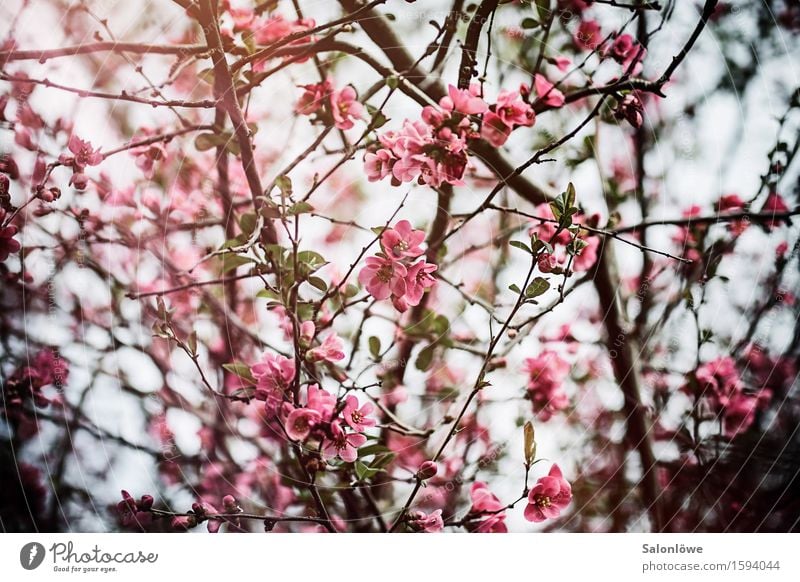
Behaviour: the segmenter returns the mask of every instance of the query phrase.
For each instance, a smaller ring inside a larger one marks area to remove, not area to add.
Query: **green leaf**
[[[269,289],[263,289],[257,293],[256,297],[268,299],[273,300],[281,298],[277,293]]]
[[[321,277],[312,276],[307,279],[309,284],[310,284],[317,289],[324,293],[327,291],[327,284]]]
[[[380,469],[373,468],[369,467],[361,461],[355,461],[355,472],[357,477],[359,481],[363,481],[372,477],[380,471]]]
[[[237,268],[242,265],[255,262],[253,259],[242,255],[231,253],[223,254],[223,264],[222,273],[226,273]]]
[[[297,215],[312,212],[314,209],[312,205],[306,202],[298,202],[290,207],[287,211],[287,215]]]
[[[518,285],[514,284],[511,284],[509,287],[510,290],[515,293],[519,295],[521,292],[521,290]]]
[[[379,338],[375,336],[371,336],[368,340],[369,351],[373,358],[378,358],[381,350],[381,343]]]
[[[318,252],[307,250],[306,251],[302,251],[297,254],[297,261],[302,264],[307,265],[311,271],[318,269],[328,263],[326,261]]]
[[[378,111],[373,115],[371,125],[375,129],[383,127],[388,121],[388,119],[382,112]]]
[[[195,148],[199,151],[207,151],[217,146],[214,134],[202,133],[197,135],[194,142]]]
[[[397,76],[392,75],[386,78],[386,85],[391,89],[395,89],[397,88],[399,84],[399,80]]]
[[[546,19],[550,14],[550,0],[536,0],[537,9],[540,19]]]
[[[242,231],[248,238],[252,234],[255,229],[257,225],[257,216],[253,213],[247,213],[241,216],[239,221],[239,225]]]
[[[239,362],[234,362],[232,363],[223,364],[223,368],[228,371],[253,384],[256,384],[256,381],[251,372],[250,368],[246,364]]]
[[[293,192],[291,179],[285,175],[278,176],[275,181],[275,184],[278,188],[283,196],[287,197],[291,196]]]
[[[560,220],[563,213],[561,206],[560,201],[553,201],[549,203],[550,207],[555,219]]]
[[[545,279],[541,277],[537,277],[527,286],[525,293],[526,297],[531,298],[537,297],[545,293],[550,287],[550,283]]]
[[[528,253],[529,254],[531,254],[531,249],[524,243],[520,241],[515,241],[515,240],[509,242],[510,246],[520,249]]]
[[[362,447],[358,449],[358,457],[361,458],[371,455],[376,454],[388,453],[392,450],[384,445],[378,443],[374,443],[369,445]]]
[[[576,193],[573,183],[569,182],[566,192],[566,208],[571,209],[575,207]]]
[[[522,20],[521,25],[522,28],[528,30],[536,28],[540,26],[540,22],[533,18],[527,17]]]
[[[425,372],[429,370],[432,364],[434,353],[434,345],[429,345],[420,352],[417,358],[415,363],[415,367],[419,370]]]

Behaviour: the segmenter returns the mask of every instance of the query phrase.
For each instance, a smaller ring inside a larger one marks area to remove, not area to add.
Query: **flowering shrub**
[[[762,152],[766,137],[721,143],[735,120],[704,96],[766,84],[739,57],[778,43],[731,33],[732,13],[722,2],[682,3],[569,0],[455,2],[445,18],[436,3],[346,0],[330,3],[203,0],[150,3],[145,19],[81,1],[70,7],[49,0],[21,6],[0,42],[0,338],[3,430],[0,436],[0,523],[8,530],[279,531],[303,532],[714,531],[796,529],[800,509],[784,496],[796,482],[798,337],[797,123],[800,99],[783,77],[749,101],[783,105],[741,128],[768,127],[775,146]],[[775,35],[796,27],[797,12],[787,6]],[[62,24],[58,35],[41,35],[40,13]],[[764,8],[737,8],[736,12],[762,24]]]

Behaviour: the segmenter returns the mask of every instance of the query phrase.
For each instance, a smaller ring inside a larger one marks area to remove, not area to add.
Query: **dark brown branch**
[[[0,51],[0,62],[35,60],[42,63],[50,59],[102,52],[169,55],[186,56],[206,53],[209,49],[204,45],[152,45],[141,43],[109,41],[105,41],[52,49],[41,49]]]
[[[237,98],[235,84],[230,69],[227,63],[214,9],[210,0],[202,0],[200,7],[200,21],[211,53],[214,66],[216,89],[221,96],[226,110],[231,120],[240,150],[242,163],[256,211],[261,208],[265,194],[255,162],[253,148],[249,130],[240,105]],[[277,243],[277,233],[271,219],[265,218],[264,228],[268,242]]]
[[[659,497],[660,490],[657,471],[656,459],[652,448],[646,410],[641,399],[638,357],[634,339],[623,324],[624,316],[617,291],[621,286],[611,245],[604,243],[601,248],[593,282],[598,293],[604,325],[606,329],[606,340],[613,371],[624,397],[623,410],[626,416],[626,437],[629,446],[638,452],[642,467],[642,474],[639,484],[643,501],[646,505],[652,524],[652,531],[659,532],[662,528],[662,519]]]
[[[464,43],[462,47],[462,56],[459,71],[458,86],[461,90],[468,88],[472,78],[476,74],[477,58],[477,50],[482,29],[485,23],[487,23],[490,16],[497,8],[499,0],[482,0],[475,12],[469,24]]]

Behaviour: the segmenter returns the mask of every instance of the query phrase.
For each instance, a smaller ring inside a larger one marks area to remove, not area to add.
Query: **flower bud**
[[[539,269],[542,273],[550,273],[554,271],[557,267],[557,260],[552,254],[544,252],[539,255],[537,259],[537,262]]]
[[[309,346],[314,338],[316,328],[314,322],[310,321],[303,321],[300,327],[300,341],[302,345]]]
[[[434,462],[429,460],[425,460],[420,466],[418,470],[416,475],[419,480],[425,480],[429,479],[433,477],[437,474],[438,470],[437,464]]]
[[[225,495],[222,500],[223,506],[226,511],[231,513],[239,511],[239,508],[234,497],[231,495]]]

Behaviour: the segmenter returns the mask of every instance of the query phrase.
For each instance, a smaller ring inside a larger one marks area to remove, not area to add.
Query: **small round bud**
[[[425,460],[420,466],[417,472],[417,478],[421,480],[425,480],[429,479],[433,477],[437,474],[438,470],[437,464],[434,462],[429,460]]]

